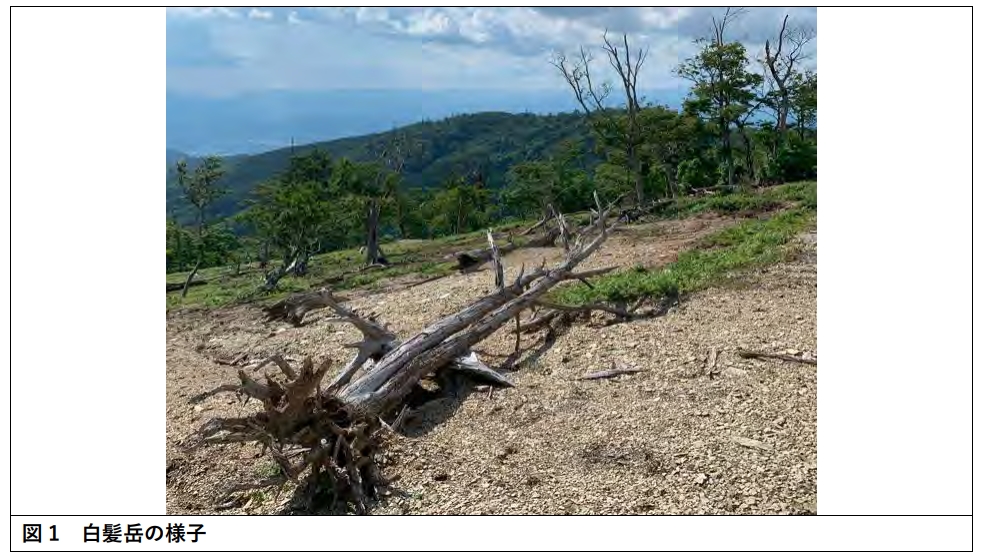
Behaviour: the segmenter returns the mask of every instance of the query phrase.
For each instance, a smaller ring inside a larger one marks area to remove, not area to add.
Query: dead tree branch
[[[192,445],[257,442],[270,452],[289,478],[298,479],[307,470],[310,491],[324,491],[327,486],[334,500],[346,503],[358,513],[365,512],[369,500],[375,497],[377,488],[386,483],[377,468],[375,456],[389,430],[380,425],[384,418],[405,407],[408,395],[425,378],[446,370],[469,375],[485,385],[513,386],[502,374],[481,362],[472,348],[529,308],[541,304],[542,298],[556,285],[583,275],[573,270],[603,244],[618,222],[606,228],[606,211],[601,208],[596,235],[590,242],[576,242],[563,262],[549,268],[544,265],[520,274],[510,283],[503,276],[499,249],[488,232],[489,248],[496,272],[496,289],[455,313],[441,319],[404,341],[371,317],[364,317],[340,303],[327,289],[282,301],[270,315],[300,320],[310,309],[327,307],[362,333],[364,340],[348,347],[357,349],[356,355],[322,387],[333,360],[326,357],[317,367],[309,356],[297,371],[282,358],[271,358],[286,378],[278,381],[267,373],[261,383],[239,370],[240,386],[225,384],[202,397],[233,390],[262,401],[264,410],[246,417],[213,420],[200,428]]]
[[[646,369],[637,369],[633,368],[631,369],[608,369],[595,372],[583,376],[580,380],[595,380],[604,379],[633,374],[644,371]]]
[[[802,357],[794,355],[765,353],[763,352],[744,350],[738,351],[739,357],[751,359],[775,359],[793,362],[803,363],[813,365],[817,365],[817,359],[808,357]]]

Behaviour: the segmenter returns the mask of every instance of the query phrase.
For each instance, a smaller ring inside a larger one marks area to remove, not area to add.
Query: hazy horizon
[[[688,87],[673,71],[676,65],[696,51],[695,39],[707,32],[711,16],[721,8],[168,8],[167,13],[167,147],[191,154],[251,154],[287,146],[368,134],[425,120],[485,111],[546,114],[572,111],[577,108],[570,88],[548,61],[554,52],[574,53],[583,44],[596,49],[606,29],[613,35],[627,33],[632,48],[648,48],[648,57],[641,72],[639,89],[660,104],[679,105]],[[753,51],[762,48],[763,40],[774,33],[786,13],[795,21],[815,25],[815,8],[750,8],[732,25],[732,35]],[[603,55],[595,53],[599,80],[613,78]]]

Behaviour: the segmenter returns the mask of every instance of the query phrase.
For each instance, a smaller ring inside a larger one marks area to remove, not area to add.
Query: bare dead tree
[[[729,102],[727,96],[721,95],[716,95],[716,102],[720,105],[718,113],[720,122],[721,146],[724,154],[727,167],[727,180],[731,186],[734,182],[734,165],[732,157],[731,134],[726,116],[726,106]],[[727,7],[724,14],[721,18],[712,17],[713,41],[721,58],[722,51],[726,44],[726,30],[728,25],[747,12],[744,8],[734,9]],[[716,75],[716,83],[722,85],[725,80],[725,73],[720,57],[720,63],[715,65],[713,71]]]
[[[773,96],[777,130],[783,135],[788,126],[787,120],[792,104],[791,83],[799,68],[810,56],[806,48],[816,35],[815,29],[806,25],[788,26],[788,16],[785,15],[773,49],[769,39],[765,42],[763,59],[761,61],[766,70]]]
[[[561,74],[573,92],[591,127],[604,143],[621,144],[626,154],[628,167],[634,178],[634,185],[638,206],[644,206],[646,201],[643,186],[643,173],[639,152],[641,143],[639,118],[640,106],[637,90],[638,76],[648,53],[648,49],[638,49],[632,56],[627,35],[623,34],[622,46],[609,40],[607,31],[603,33],[603,48],[609,62],[619,76],[625,97],[626,126],[622,126],[616,113],[606,108],[604,103],[612,89],[608,82],[594,85],[592,81],[591,62],[593,58],[585,46],[580,46],[578,59],[571,63],[564,53],[556,52],[550,62]]]
[[[513,281],[506,281],[495,243],[489,233],[496,280],[493,291],[458,311],[431,324],[415,336],[402,340],[373,317],[364,317],[344,305],[327,290],[316,292],[317,304],[331,309],[340,319],[349,322],[362,333],[363,341],[350,346],[358,351],[323,387],[323,381],[335,361],[331,358],[306,359],[298,370],[282,359],[269,360],[281,369],[283,380],[266,373],[262,383],[239,370],[239,384],[225,384],[193,399],[197,401],[219,393],[233,391],[262,401],[264,410],[249,416],[213,419],[200,428],[190,444],[190,449],[200,445],[257,442],[276,460],[284,477],[305,484],[311,496],[327,487],[333,499],[352,505],[356,512],[363,512],[379,486],[387,483],[378,470],[376,455],[387,436],[386,420],[405,407],[407,398],[424,377],[440,375],[467,375],[486,385],[513,386],[506,377],[481,362],[471,348],[511,321],[516,323],[521,312],[536,305],[555,285],[587,275],[573,270],[601,246],[620,222],[607,226],[608,209],[603,209],[597,199],[598,217],[591,232],[578,238],[562,262],[550,268],[542,265],[528,272],[522,271]]]
[[[747,12],[746,8],[735,8],[727,7],[722,17],[711,16],[712,22],[713,40],[716,46],[723,47],[726,43],[725,34],[727,26],[735,21]]]
[[[648,49],[638,49],[635,58],[631,61],[631,50],[628,43],[627,35],[623,33],[623,45],[622,54],[619,47],[610,41],[605,32],[603,37],[605,45],[604,49],[607,53],[610,63],[619,76],[622,83],[626,99],[626,105],[627,125],[625,133],[625,148],[629,166],[634,177],[638,206],[643,207],[646,203],[643,187],[643,173],[639,153],[641,138],[639,120],[640,105],[637,93],[637,84],[639,72],[648,53]]]
[[[380,149],[378,157],[378,170],[376,177],[377,187],[381,191],[379,196],[371,196],[367,203],[366,232],[366,240],[362,250],[367,266],[389,264],[380,247],[379,236],[379,223],[382,206],[385,200],[390,199],[396,203],[398,212],[398,222],[401,222],[401,207],[399,185],[402,174],[411,150],[411,146],[406,134],[400,134],[395,130],[386,141],[386,145]]]

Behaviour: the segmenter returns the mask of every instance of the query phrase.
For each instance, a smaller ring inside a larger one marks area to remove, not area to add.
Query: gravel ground
[[[799,238],[799,258],[761,270],[737,275],[719,287],[691,296],[664,317],[605,326],[600,316],[551,335],[535,332],[522,340],[525,351],[511,377],[515,389],[450,393],[415,410],[386,454],[386,474],[398,477],[389,495],[371,513],[378,514],[814,514],[816,498],[816,367],[792,362],[742,359],[737,348],[814,355],[816,344],[816,270],[813,233]],[[245,352],[256,359],[278,351],[290,357],[325,354],[342,364],[349,356],[340,345],[359,339],[350,325],[326,321],[327,313],[313,313],[310,326],[295,328],[264,324],[257,307],[242,306],[219,310],[168,313],[167,393],[167,498],[169,514],[292,514],[292,492],[256,491],[218,511],[215,498],[230,484],[257,482],[271,474],[271,463],[252,446],[202,448],[186,455],[177,446],[206,419],[258,410],[257,402],[241,405],[232,394],[217,396],[193,406],[187,398],[225,383],[236,383],[236,369],[213,361]],[[489,272],[453,276],[408,289],[397,283],[378,291],[344,294],[359,311],[377,311],[403,337],[489,291],[492,283]],[[579,268],[664,264],[700,237],[735,222],[729,218],[707,217],[635,226],[616,236]],[[560,258],[558,249],[531,249],[512,252],[505,259],[508,279],[521,267]],[[476,348],[487,363],[499,367],[513,350],[514,338],[503,331]],[[643,368],[638,374],[603,380],[580,380],[586,373],[615,366]],[[708,363],[711,352],[717,355],[710,375]]]

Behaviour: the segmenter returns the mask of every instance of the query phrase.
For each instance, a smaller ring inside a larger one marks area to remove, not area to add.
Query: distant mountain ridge
[[[558,150],[565,141],[586,142],[591,141],[582,116],[576,112],[551,115],[521,114],[485,112],[414,124],[396,129],[419,147],[406,161],[403,179],[405,184],[414,187],[442,187],[450,178],[480,171],[489,188],[503,187],[510,166],[524,161],[543,158]],[[287,166],[292,153],[301,154],[319,148],[338,158],[344,157],[357,161],[374,160],[391,135],[391,131],[283,148],[254,155],[240,155],[223,158],[227,171],[222,186],[230,191],[216,203],[213,210],[213,217],[229,217],[243,210],[244,202],[257,185],[283,171]],[[174,175],[174,163],[185,157],[193,167],[198,160],[178,150],[169,148],[166,179],[168,215],[187,223],[191,213],[181,194]]]
[[[500,90],[490,89],[426,90],[360,89],[325,91],[262,91],[230,97],[207,97],[168,91],[166,97],[168,148],[199,156],[213,153],[221,155],[258,154],[290,145],[292,141],[297,145],[371,134],[428,120],[439,120],[450,116],[488,112],[551,114],[575,110],[577,106],[570,91],[565,88],[547,90]],[[640,93],[650,102],[678,106],[687,92],[683,89],[659,89]]]

